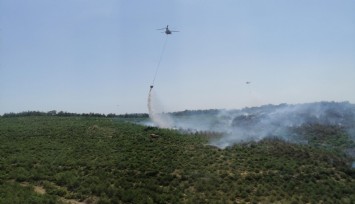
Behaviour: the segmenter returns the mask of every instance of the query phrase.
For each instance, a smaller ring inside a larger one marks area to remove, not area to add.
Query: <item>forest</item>
[[[309,144],[290,143],[275,137],[267,137],[257,142],[252,141],[239,143],[223,149],[208,144],[210,139],[219,135],[199,133],[182,133],[177,130],[143,126],[129,122],[124,118],[116,117],[75,116],[69,117],[47,114],[35,116],[0,117],[0,203],[276,203],[355,203],[355,170],[351,166],[352,158],[342,151],[353,146],[353,142],[342,129],[335,126],[312,125],[301,127],[295,130],[311,139]]]

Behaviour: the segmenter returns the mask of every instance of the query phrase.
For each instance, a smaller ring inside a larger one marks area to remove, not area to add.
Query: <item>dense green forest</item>
[[[328,129],[315,125],[296,130],[312,139],[309,144],[293,144],[274,138],[267,138],[257,142],[241,143],[222,150],[207,144],[213,135],[197,134],[182,134],[177,131],[143,126],[126,122],[123,118],[107,117],[60,116],[56,115],[0,117],[0,203],[68,203],[72,202],[97,203],[273,203],[355,203],[355,170],[350,167],[351,161],[341,149],[352,145],[341,129],[332,126]],[[331,135],[338,135],[335,140]]]

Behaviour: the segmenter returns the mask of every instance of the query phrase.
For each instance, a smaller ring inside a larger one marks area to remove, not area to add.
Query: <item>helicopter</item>
[[[156,30],[164,30],[165,28],[165,32],[163,32],[167,35],[172,34],[172,32],[180,32],[178,31],[169,30],[168,25],[164,28],[158,29]]]

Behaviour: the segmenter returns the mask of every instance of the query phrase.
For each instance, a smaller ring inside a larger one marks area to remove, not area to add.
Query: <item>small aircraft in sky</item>
[[[252,82],[248,81],[247,80],[246,84],[250,84]]]
[[[163,32],[167,35],[172,34],[172,32],[180,32],[178,31],[169,30],[168,25],[164,28],[158,29],[156,30],[164,30],[165,28],[165,32]]]

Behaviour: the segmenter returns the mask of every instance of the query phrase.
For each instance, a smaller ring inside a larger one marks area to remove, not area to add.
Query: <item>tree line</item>
[[[111,113],[107,114],[97,113],[89,112],[91,113],[74,113],[62,111],[61,111],[52,110],[47,112],[37,111],[25,111],[17,113],[12,112],[8,113],[4,113],[3,115],[0,115],[0,117],[15,117],[36,116],[52,116],[71,117],[76,116],[76,117],[80,116],[87,117],[91,117],[112,118],[147,118],[150,116],[146,113],[133,113],[119,114]]]

